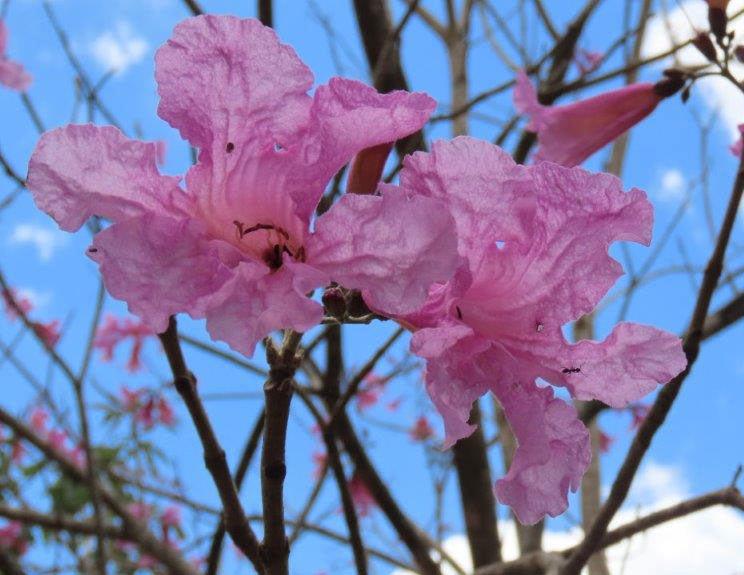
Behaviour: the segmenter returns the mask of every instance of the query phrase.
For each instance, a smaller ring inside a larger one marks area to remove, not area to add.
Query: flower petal
[[[393,142],[421,129],[435,108],[436,102],[426,94],[397,91],[381,94],[374,89],[358,81],[333,77],[328,84],[319,86],[315,92],[309,129],[303,144],[302,163],[296,165],[291,177],[294,181],[291,193],[298,207],[300,218],[309,219],[331,177],[357,154],[370,147]]]
[[[321,322],[323,311],[322,306],[307,297],[306,292],[326,282],[326,278],[308,266],[290,262],[286,257],[284,264],[276,272],[271,272],[267,266],[248,261],[241,263],[236,269],[234,275],[206,305],[207,329],[212,337],[225,342],[234,350],[247,356],[252,355],[258,342],[274,330],[289,328],[302,332]]]
[[[155,143],[148,143],[127,139],[117,128],[88,125],[71,125],[44,133],[29,160],[28,185],[37,207],[52,216],[63,230],[76,232],[91,215],[102,216],[115,222],[133,216],[150,212],[172,215],[183,214],[187,196],[178,188],[179,178],[160,175],[156,167],[157,147]]]
[[[630,403],[638,400],[655,389],[658,385],[666,383],[685,369],[687,362],[680,338],[667,332],[648,326],[631,323],[619,323],[603,342],[583,340],[570,347],[570,362],[582,371],[575,373],[568,373],[563,376],[574,397],[583,400],[597,399],[613,407],[624,407]]]
[[[287,113],[296,108],[300,116],[305,118],[311,101],[306,94],[313,82],[312,73],[299,59],[293,49],[279,42],[273,30],[252,19],[243,20],[230,16],[203,15],[185,20],[176,26],[170,39],[156,53],[156,78],[161,99],[157,113],[195,146],[214,151],[224,151],[228,141],[239,147],[249,138],[276,141],[282,139],[280,134],[296,130],[294,113]]]
[[[521,180],[523,168],[517,165],[507,153],[490,143],[467,137],[458,137],[451,141],[436,141],[430,153],[418,152],[406,158],[401,175],[401,188],[441,200],[453,216],[457,227],[459,253],[468,258],[471,271],[477,270],[484,254],[499,242],[528,240],[535,209],[535,201],[524,190],[506,184],[516,179]]]
[[[421,329],[414,332],[411,342],[411,351],[417,355],[426,359],[426,388],[437,410],[443,418],[445,429],[444,447],[448,448],[460,439],[469,436],[476,427],[468,423],[473,402],[488,391],[490,380],[480,369],[478,360],[491,350],[491,343],[474,335],[473,330],[462,324],[448,324],[438,327]],[[498,378],[498,372],[489,375]]]
[[[553,397],[552,388],[539,388],[534,383],[496,384],[493,390],[500,402],[518,445],[511,465],[506,476],[496,482],[496,493],[500,502],[510,506],[521,524],[535,524],[547,514],[554,517],[562,513],[568,506],[567,496],[568,490],[576,491],[591,459],[590,437],[588,431],[577,418],[575,408],[563,401]]]
[[[419,196],[408,197],[399,190],[389,190],[382,196],[346,195],[325,214],[318,219],[315,232],[308,242],[307,263],[326,273],[344,287],[360,289],[366,302],[377,311],[389,315],[410,313],[424,302],[429,287],[435,282],[448,280],[455,269],[458,260],[452,218],[435,200]]]
[[[219,261],[220,242],[211,241],[203,235],[201,228],[192,220],[180,220],[151,214],[147,214],[114,224],[96,235],[87,255],[99,264],[107,290],[116,298],[127,302],[129,310],[140,317],[156,333],[166,331],[169,315],[183,312],[199,315],[201,300],[219,289],[230,278],[230,270]]]
[[[607,254],[613,241],[633,241],[646,244],[650,243],[653,220],[653,209],[644,192],[634,189],[625,194],[620,179],[607,174],[594,174],[578,168],[564,168],[555,164],[542,163],[530,168],[530,185],[537,202],[537,209],[526,245],[506,242],[503,250],[492,250],[486,254],[484,263],[464,301],[460,305],[468,323],[484,334],[498,338],[506,344],[508,339],[534,338],[539,331],[555,329],[591,311],[623,272],[621,265]],[[525,182],[514,182],[515,186],[523,187]]]

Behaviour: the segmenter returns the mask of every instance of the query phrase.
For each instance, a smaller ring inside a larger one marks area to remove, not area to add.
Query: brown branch
[[[192,15],[197,16],[203,14],[203,10],[197,0],[182,0],[188,9],[192,14]]]
[[[45,529],[94,536],[98,535],[98,528],[94,521],[78,521],[63,515],[47,514],[32,509],[22,508],[15,508],[0,502],[0,517],[28,525],[41,527]],[[101,530],[104,536],[109,539],[132,541],[136,541],[135,536],[121,527],[106,525]]]
[[[392,38],[394,33],[390,17],[384,0],[354,0],[354,9],[364,48],[370,70],[377,71],[372,79],[375,87],[383,93],[395,90],[408,90],[408,84],[401,63],[399,49],[394,41],[393,48],[387,48],[388,38]],[[396,142],[396,150],[400,158],[413,151],[424,149],[425,145],[422,132],[420,131]]]
[[[265,421],[261,468],[261,481],[264,524],[264,536],[261,546],[261,558],[264,563],[267,575],[288,575],[289,546],[285,531],[283,487],[286,474],[286,436],[290,405],[292,397],[292,379],[299,364],[298,349],[302,334],[291,330],[286,330],[280,351],[276,349],[270,337],[266,341],[266,355],[270,368],[269,377],[264,386],[265,402]]]
[[[171,317],[167,330],[159,336],[170,365],[176,389],[181,396],[189,412],[203,447],[205,464],[214,481],[222,502],[226,529],[235,543],[251,562],[258,573],[263,575],[264,571],[260,557],[258,540],[247,520],[234,483],[231,477],[225,454],[217,439],[207,414],[198,396],[195,377],[187,368],[180,346],[175,318]]]
[[[0,155],[0,165],[5,173],[9,178],[17,183],[19,187],[25,188],[26,184],[25,179],[20,176],[14,169],[7,160],[1,152]]]
[[[345,408],[347,404],[357,392],[359,387],[366,377],[370,374],[377,364],[392,346],[406,330],[400,326],[373,355],[349,382],[347,388],[331,412],[327,425],[331,428],[339,415]]]
[[[350,541],[354,557],[357,575],[367,575],[368,571],[366,551],[362,540],[360,527],[356,510],[344,472],[333,429],[333,425],[326,421],[311,399],[298,389],[301,399],[313,416],[317,424],[320,428],[326,449],[327,462],[333,473],[342,502],[342,509],[347,526]]]
[[[273,11],[272,0],[258,0],[258,17],[262,24],[269,27],[273,27]]]
[[[431,547],[425,540],[422,534],[400,508],[382,479],[377,472],[345,411],[341,411],[335,421],[334,432],[342,444],[372,496],[404,544],[408,548],[423,575],[441,575],[439,567],[430,555]],[[341,338],[340,326],[329,326],[326,369],[322,383],[322,397],[328,410],[333,410],[341,395],[340,384],[342,369]]]
[[[744,497],[736,487],[730,486],[670,506],[639,518],[606,533],[599,544],[598,549],[605,549],[647,530],[702,510],[718,505],[726,505],[744,511]],[[549,567],[554,567],[561,557],[567,557],[579,546],[575,546],[561,551],[548,553],[544,552],[531,553],[518,559],[505,563],[491,565],[475,571],[474,575],[544,575]]]
[[[471,435],[458,441],[452,448],[454,465],[456,470],[467,536],[474,568],[501,561],[501,544],[499,539],[496,512],[496,503],[487,452],[487,448],[482,426],[480,408],[476,401],[471,410],[470,423],[477,427]]]
[[[265,412],[262,410],[254,425],[243,450],[240,460],[234,475],[234,481],[237,489],[239,492],[251,461],[257,449],[262,433],[265,420]],[[205,575],[216,575],[218,570],[223,546],[224,537],[226,533],[224,518],[220,517],[219,523],[212,537],[212,542],[207,557]]]
[[[742,155],[728,205],[715,246],[705,270],[695,306],[684,342],[684,349],[688,362],[684,371],[661,389],[648,415],[639,429],[621,467],[614,481],[609,495],[589,532],[560,571],[560,575],[577,575],[603,538],[610,521],[624,501],[630,488],[633,479],[645,454],[649,448],[656,431],[661,427],[694,363],[699,353],[704,324],[714,291],[722,273],[724,256],[729,242],[744,188],[744,155]]]

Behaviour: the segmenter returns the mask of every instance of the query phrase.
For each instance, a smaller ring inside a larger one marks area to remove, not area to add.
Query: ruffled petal
[[[397,91],[381,94],[372,88],[358,81],[334,77],[328,84],[319,86],[315,92],[311,116],[311,123],[302,144],[302,162],[296,165],[290,176],[291,194],[298,207],[298,215],[302,218],[309,219],[330,179],[336,172],[362,150],[379,145],[393,142],[421,129],[435,108],[436,102],[426,94]]]
[[[325,283],[326,278],[308,266],[291,262],[286,259],[279,271],[271,272],[266,266],[253,262],[243,262],[236,268],[233,276],[207,304],[205,313],[208,331],[213,338],[226,342],[232,349],[247,356],[253,355],[257,342],[275,330],[288,328],[303,332],[318,324],[322,320],[323,310],[321,305],[307,297],[307,292]]]
[[[393,315],[411,312],[424,303],[429,287],[435,282],[446,282],[455,270],[458,260],[452,218],[435,200],[419,196],[408,197],[399,190],[389,190],[382,196],[346,195],[325,214],[318,219],[315,232],[308,242],[307,263],[329,274],[331,279],[348,288],[360,289],[367,304],[384,315]]]
[[[217,152],[224,152],[229,142],[238,147],[248,139],[274,142],[283,140],[287,134],[296,132],[298,119],[306,118],[311,99],[306,94],[313,82],[312,73],[299,59],[293,49],[279,42],[273,30],[252,19],[243,20],[230,16],[203,15],[185,20],[176,26],[170,39],[156,52],[156,79],[161,99],[157,113],[195,146]]]
[[[425,378],[427,391],[437,410],[443,419],[445,430],[444,447],[449,447],[462,438],[469,436],[476,427],[468,423],[473,402],[488,391],[491,377],[499,377],[499,372],[487,374],[480,369],[479,360],[493,348],[489,342],[476,336],[470,328],[462,324],[448,324],[438,327],[421,329],[414,332],[411,342],[411,349],[413,353],[427,360]]]
[[[619,323],[604,341],[598,342],[585,340],[571,346],[568,361],[574,369],[579,368],[580,372],[562,373],[565,384],[577,399],[586,400],[597,399],[613,407],[623,407],[641,398],[655,389],[658,385],[665,384],[685,369],[687,362],[680,338],[670,333],[648,326],[631,323]]]
[[[460,254],[468,258],[469,269],[474,272],[479,268],[482,259],[489,249],[495,249],[498,242],[528,241],[535,210],[535,201],[527,191],[516,186],[506,186],[510,182],[523,179],[523,168],[517,165],[507,153],[490,143],[467,137],[459,137],[451,141],[436,141],[430,153],[418,152],[406,158],[401,175],[401,188],[441,200],[453,216],[456,224]]]
[[[44,133],[29,160],[28,187],[38,208],[47,213],[66,231],[77,231],[92,214],[116,221],[150,212],[165,215],[180,215],[184,213],[187,198],[178,186],[179,178],[160,175],[156,167],[157,145],[128,139],[117,128],[88,125],[71,125]]]
[[[537,211],[530,227],[529,243],[507,242],[502,250],[489,250],[469,292],[460,305],[467,322],[485,335],[498,338],[505,343],[510,339],[533,338],[537,332],[553,330],[591,311],[623,272],[621,265],[607,254],[613,241],[633,241],[649,245],[653,223],[653,209],[644,192],[634,189],[627,193],[623,191],[621,181],[612,175],[591,173],[578,168],[564,168],[555,164],[543,163],[530,168],[530,188],[537,202]],[[515,186],[524,188],[525,182],[515,182]]]
[[[199,315],[202,299],[217,291],[230,277],[231,271],[220,262],[220,242],[212,241],[204,235],[201,227],[192,220],[181,220],[149,214],[116,223],[96,235],[87,255],[99,264],[107,290],[116,298],[127,302],[129,310],[138,316],[157,334],[166,330],[169,316],[182,312]]]
[[[496,482],[496,494],[500,502],[511,507],[519,521],[524,524],[534,524],[547,515],[554,517],[564,512],[568,505],[567,490],[576,491],[580,485],[581,479],[591,459],[591,450],[589,432],[577,418],[575,409],[564,401],[554,398],[552,388],[539,388],[533,383],[496,384],[493,388],[518,443],[518,447],[506,476]]]

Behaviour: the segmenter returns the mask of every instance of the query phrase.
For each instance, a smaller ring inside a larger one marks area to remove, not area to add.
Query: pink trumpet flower
[[[604,342],[582,341],[571,345],[563,336],[562,327],[592,310],[622,273],[621,265],[607,254],[611,243],[618,240],[650,244],[653,209],[642,190],[623,191],[619,178],[545,162],[529,166],[518,166],[507,153],[489,143],[466,137],[435,143],[430,153],[418,152],[405,159],[400,186],[409,193],[425,194],[444,201],[455,219],[462,264],[451,281],[431,287],[428,303],[417,312],[398,319],[413,329],[412,351],[426,360],[426,388],[444,420],[447,446],[470,434],[474,428],[468,422],[472,403],[489,390],[498,398],[519,445],[508,473],[495,484],[499,501],[512,507],[521,523],[535,523],[546,515],[556,516],[566,510],[568,489],[576,490],[591,457],[589,436],[571,404],[555,397],[552,386],[566,387],[573,397],[584,400],[597,399],[615,407],[623,407],[650,392],[682,371],[687,363],[678,337],[651,327],[630,323],[619,323]],[[537,384],[538,378],[551,385]]]
[[[682,85],[680,79],[666,79],[656,84],[646,83],[635,84],[601,94],[592,98],[561,106],[545,106],[539,103],[536,91],[525,72],[518,72],[513,98],[517,111],[530,116],[530,122],[526,128],[537,133],[539,147],[535,156],[535,161],[548,161],[571,167],[583,163],[586,159],[648,116],[662,100],[676,92]]]
[[[308,297],[309,292],[334,280],[348,289],[360,289],[368,306],[385,315],[413,312],[424,301],[430,284],[447,279],[455,268],[457,257],[452,218],[431,198],[393,191],[379,195],[346,194],[313,224],[313,213],[329,180],[344,165],[365,149],[394,141],[422,128],[436,104],[425,94],[401,92],[382,94],[359,82],[335,77],[308,96],[314,77],[290,47],[280,44],[274,32],[255,20],[209,15],[189,19],[177,25],[170,40],[157,51],[155,73],[160,99],[158,114],[199,150],[198,163],[185,174],[186,189],[179,187],[179,178],[160,175],[156,169],[157,145],[127,139],[117,128],[86,125],[70,125],[44,134],[30,160],[28,184],[38,207],[52,216],[63,230],[75,231],[94,213],[111,221],[112,225],[96,235],[87,254],[99,264],[107,289],[157,333],[166,330],[169,316],[183,312],[206,320],[211,337],[227,342],[234,350],[251,356],[258,341],[273,330],[287,328],[304,331],[322,321],[322,306]]]

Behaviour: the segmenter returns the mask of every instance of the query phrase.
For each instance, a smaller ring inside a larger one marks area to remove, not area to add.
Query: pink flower
[[[156,56],[156,78],[161,99],[157,112],[199,150],[199,162],[186,173],[186,189],[179,188],[179,178],[159,175],[156,168],[157,145],[129,140],[113,127],[68,126],[43,135],[30,161],[28,183],[38,207],[51,215],[65,231],[75,231],[94,213],[114,223],[96,236],[87,254],[99,264],[109,293],[122,300],[155,332],[165,331],[169,316],[183,312],[206,320],[210,334],[249,356],[260,338],[281,327],[305,331],[320,321],[324,310],[306,294],[332,280],[348,288],[360,289],[370,307],[384,314],[407,313],[421,304],[431,283],[449,278],[457,258],[451,218],[433,199],[393,192],[380,195],[346,194],[311,226],[316,206],[331,177],[359,151],[393,141],[421,129],[436,103],[424,94],[397,92],[382,95],[357,81],[335,78],[308,95],[314,78],[292,49],[279,43],[275,33],[254,20],[208,15],[182,21]]]
[[[16,464],[20,464],[22,461],[27,451],[23,443],[19,439],[15,439],[12,443],[11,448],[11,461]]]
[[[163,527],[176,528],[180,528],[181,522],[181,516],[180,509],[175,506],[168,506],[161,515],[161,523]]]
[[[323,472],[327,465],[327,454],[320,452],[313,452],[312,457],[314,463],[313,478],[316,479],[320,478]]]
[[[380,397],[381,389],[374,387],[366,387],[359,392],[356,396],[356,407],[358,411],[365,411],[378,403]]]
[[[127,505],[127,509],[128,513],[138,521],[145,522],[149,520],[152,515],[153,511],[153,506],[143,502],[133,502]]]
[[[157,405],[159,416],[159,421],[164,425],[169,427],[175,425],[175,419],[172,407],[165,397],[161,396],[158,400]]]
[[[424,416],[420,416],[410,430],[409,434],[412,440],[422,442],[431,438],[434,433],[434,431],[430,425],[427,418]]]
[[[181,528],[181,514],[180,509],[174,506],[168,506],[163,512],[160,517],[160,521],[164,540],[170,541],[170,532],[173,530],[179,531]]]
[[[32,410],[29,420],[32,428],[36,433],[43,435],[46,434],[46,426],[49,416],[48,412],[43,408],[37,407]]]
[[[563,106],[543,106],[538,102],[536,91],[525,73],[519,72],[513,98],[516,110],[531,117],[527,129],[537,132],[539,147],[535,156],[535,161],[548,161],[571,167],[582,163],[591,155],[612,141],[649,115],[663,98],[671,94],[665,91],[671,80],[657,84],[643,83],[631,85],[584,100]]]
[[[53,429],[48,433],[47,437],[47,441],[52,448],[56,450],[61,452],[65,452],[66,450],[67,433],[65,431]]]
[[[590,51],[583,49],[578,49],[574,55],[574,60],[581,73],[585,75],[595,70],[601,63],[604,56],[601,52]]]
[[[25,91],[31,83],[32,79],[30,75],[26,72],[22,65],[7,58],[5,54],[7,44],[8,32],[3,20],[0,18],[0,83],[11,89],[19,91]]]
[[[0,545],[3,549],[10,550],[21,556],[26,553],[28,546],[28,541],[23,532],[23,525],[17,521],[12,521],[0,529]]]
[[[650,409],[648,405],[640,403],[635,403],[628,406],[628,410],[630,411],[632,417],[630,429],[638,429],[643,422],[647,416]]]
[[[366,484],[359,474],[355,472],[350,480],[348,485],[351,497],[356,508],[358,514],[362,517],[369,515],[372,509],[377,505]]]
[[[128,412],[136,412],[140,407],[142,395],[143,395],[145,391],[144,389],[132,390],[126,386],[122,386],[120,389],[120,399],[123,409]]]
[[[600,452],[604,453],[608,452],[611,446],[614,441],[613,437],[612,437],[601,430],[599,430],[599,445],[598,445]]]
[[[1,294],[4,304],[5,312],[9,320],[15,320],[18,315],[16,307],[20,309],[24,314],[28,315],[33,308],[32,302],[25,296],[19,295],[14,289],[8,290],[3,289]]]
[[[555,397],[551,386],[537,386],[537,378],[567,389],[573,397],[584,400],[597,399],[615,407],[626,406],[680,373],[687,363],[678,337],[654,328],[621,322],[604,342],[584,341],[572,345],[566,341],[561,327],[592,310],[622,273],[621,265],[608,255],[609,244],[618,240],[651,243],[652,207],[640,189],[624,193],[619,178],[545,162],[530,166],[519,166],[500,148],[471,138],[458,138],[450,142],[435,142],[431,153],[417,153],[406,158],[401,175],[401,188],[444,200],[455,219],[462,264],[452,281],[432,287],[427,304],[418,312],[399,319],[414,330],[412,351],[426,360],[426,388],[444,420],[447,446],[473,432],[468,420],[472,403],[490,389],[500,401],[519,446],[507,475],[495,484],[499,500],[513,508],[521,523],[534,523],[546,515],[556,516],[566,510],[568,489],[576,490],[590,458],[589,435],[570,404]]]
[[[35,333],[40,338],[50,347],[55,347],[61,337],[60,331],[59,330],[60,324],[59,320],[55,320],[46,323],[38,322],[32,322],[31,324]]]
[[[113,357],[114,351],[118,344],[130,338],[133,342],[129,360],[126,368],[131,372],[137,371],[140,366],[140,354],[145,339],[155,335],[152,329],[141,321],[128,318],[120,320],[112,315],[106,317],[104,324],[97,331],[93,346],[102,351],[104,361],[110,361]]]

